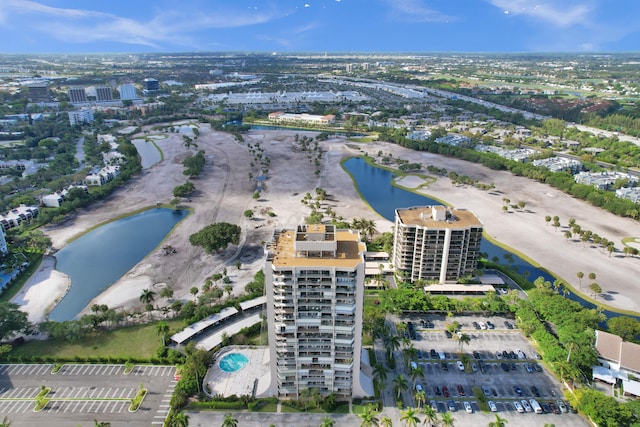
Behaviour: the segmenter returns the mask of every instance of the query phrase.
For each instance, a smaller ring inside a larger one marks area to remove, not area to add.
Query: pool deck
[[[269,351],[268,347],[252,347],[234,346],[226,348],[216,355],[216,362],[211,366],[207,372],[204,383],[208,386],[208,390],[211,395],[235,396],[252,395],[256,381],[270,372],[269,361]],[[234,372],[226,372],[219,368],[219,361],[226,355],[231,353],[241,353],[247,357],[249,361],[244,367]]]

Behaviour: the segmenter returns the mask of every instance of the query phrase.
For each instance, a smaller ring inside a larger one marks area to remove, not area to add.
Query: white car
[[[490,408],[491,412],[497,412],[497,408],[496,404],[492,401],[487,401],[488,405]]]
[[[525,353],[521,350],[520,349],[516,349],[516,352],[519,359],[525,359],[526,357]]]
[[[412,361],[410,363],[411,370],[416,370],[417,368],[417,366],[416,362]]]
[[[415,388],[417,392],[423,391],[423,386],[422,388],[421,384],[416,384]]]
[[[486,330],[487,328],[486,324],[483,322],[479,322],[479,325],[482,330]]]
[[[466,412],[470,414],[471,413],[473,413],[473,410],[469,402],[468,401],[464,401],[463,404]]]
[[[457,365],[459,370],[464,372],[465,368],[462,362],[461,361],[457,361]]]
[[[517,412],[522,413],[526,412],[525,411],[521,403],[517,401],[514,401],[513,403],[515,408]]]
[[[526,412],[532,412],[533,410],[530,404],[527,400],[523,399],[522,401],[521,399],[521,403]]]

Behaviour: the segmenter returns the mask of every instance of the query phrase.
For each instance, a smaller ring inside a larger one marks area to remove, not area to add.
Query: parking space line
[[[99,374],[99,372],[101,368],[99,365],[92,365],[87,375],[93,375],[95,370],[97,369]]]
[[[79,412],[82,413],[83,413],[86,406],[86,405],[90,403],[90,401],[84,401],[84,405],[83,403],[82,407]]]
[[[29,406],[34,402],[28,401],[20,401],[19,401],[17,406],[16,404],[15,412],[19,412],[24,406]]]

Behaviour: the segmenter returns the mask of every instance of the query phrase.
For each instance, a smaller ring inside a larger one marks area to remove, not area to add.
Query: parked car
[[[438,412],[438,406],[436,401],[434,400],[430,400],[430,405],[433,410],[437,412]]]
[[[523,395],[523,391],[522,390],[519,386],[515,385],[513,388],[514,392],[519,396],[521,396]]]
[[[527,372],[531,373],[535,372],[534,371],[530,363],[526,362],[524,363],[526,364],[524,364],[527,371]]]
[[[485,330],[487,329],[487,327],[485,323],[483,322],[479,322],[480,329]]]
[[[472,353],[474,358],[476,359],[480,359],[481,357],[480,353],[477,351],[473,351],[473,353]]]
[[[474,362],[471,363],[471,368],[473,372],[477,372],[478,370],[478,364]]]
[[[542,372],[542,369],[540,365],[536,363],[533,363],[532,366],[536,372]]]
[[[521,399],[521,403],[523,407],[526,412],[532,412],[533,410],[530,404],[527,400],[523,399],[522,401]]]
[[[487,397],[491,396],[491,392],[488,386],[482,386],[482,390],[486,397],[487,395]]]
[[[508,321],[504,321],[504,324],[507,329],[512,329],[514,328],[512,323]]]
[[[503,357],[501,352],[500,351],[496,351],[496,355],[497,359],[501,360]]]
[[[514,351],[510,351],[509,354],[510,359],[517,359],[516,353]]]
[[[510,353],[505,350],[503,350],[502,355],[504,359],[509,359],[511,358]]]
[[[454,401],[452,400],[448,400],[447,402],[447,406],[449,410],[449,411],[453,412],[456,411],[456,407]]]
[[[542,359],[541,358],[541,357],[537,352],[533,352],[533,357],[538,360]]]
[[[549,407],[554,414],[561,414],[561,412],[558,406],[554,402],[550,402],[548,403]]]
[[[567,413],[568,411],[568,409],[564,402],[562,400],[558,399],[556,402],[556,403],[558,407],[562,413]]]
[[[515,410],[520,413],[526,412],[525,411],[521,403],[517,401],[515,401],[513,402]]]
[[[463,404],[466,412],[470,414],[471,413],[473,413],[473,410],[469,402],[468,401],[464,401]]]
[[[425,320],[420,320],[420,323],[421,327],[425,328],[426,327],[426,323]]]
[[[441,368],[446,372],[448,372],[448,364],[445,362],[441,362]]]
[[[536,397],[540,397],[540,393],[536,386],[531,386],[530,389],[532,394]]]
[[[448,388],[447,386],[443,386],[442,389],[442,393],[444,397],[450,397],[450,392],[449,394]]]
[[[439,387],[437,386],[433,386],[433,388],[435,395],[439,396],[441,395],[441,391]]]
[[[522,350],[518,349],[517,348],[516,352],[518,356],[519,359],[526,359],[526,355],[525,354]]]
[[[501,365],[502,369],[506,372],[510,371],[510,365],[508,363],[504,362],[502,362]]]
[[[417,392],[423,391],[423,388],[421,384],[416,384],[415,388]]]
[[[417,369],[417,365],[416,362],[412,361],[411,360],[410,365],[411,370],[415,370]]]
[[[444,331],[446,337],[448,338],[452,338],[452,334],[447,330]]]
[[[458,394],[461,396],[466,396],[466,393],[464,388],[460,383],[457,387]]]
[[[437,359],[438,357],[438,356],[437,352],[433,349],[430,350],[430,355],[431,359]]]
[[[487,328],[490,329],[495,329],[495,325],[492,322],[488,321],[486,323]]]
[[[472,324],[475,330],[476,328],[476,330],[480,329],[480,327],[478,323],[479,322],[474,321]]]
[[[461,361],[457,361],[456,363],[458,368],[460,371],[464,371],[465,369],[464,365]]]
[[[488,405],[490,408],[491,412],[497,412],[497,408],[496,404],[492,401],[487,401]]]

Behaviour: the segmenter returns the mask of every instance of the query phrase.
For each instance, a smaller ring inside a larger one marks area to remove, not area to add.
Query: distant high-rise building
[[[120,97],[121,100],[133,100],[138,99],[137,96],[136,89],[135,85],[131,84],[124,84],[119,87]]]
[[[471,211],[440,206],[426,206],[395,210],[395,230],[393,254],[393,264],[398,274],[403,274],[412,282],[420,279],[429,281],[436,280],[442,283],[449,281],[456,281],[461,277],[471,273],[477,268],[483,227],[479,220]]]
[[[28,97],[31,102],[49,102],[50,98],[48,88],[46,83],[35,83],[37,84],[32,84],[28,86],[29,93]]]
[[[72,111],[68,112],[69,121],[72,126],[77,124],[84,123],[89,123],[93,122],[94,118],[93,111],[90,109],[83,109],[85,110]]]
[[[84,88],[69,88],[68,93],[70,100],[71,103],[82,103],[87,102],[87,98],[86,93]]]
[[[96,99],[98,102],[103,101],[111,101],[113,100],[112,91],[111,87],[96,87]]]
[[[346,64],[346,68],[345,66],[346,72],[353,72],[353,64]]]
[[[317,390],[323,397],[333,393],[341,397],[360,397],[374,395],[372,379],[361,371],[362,330],[365,265],[364,258],[365,245],[360,240],[359,232],[347,230],[338,230],[332,225],[299,225],[296,229],[277,231],[269,245],[264,269],[267,300],[267,316],[271,366],[271,385],[268,393],[286,397],[298,398],[303,390]]]
[[[143,81],[143,86],[145,90],[150,91],[155,91],[159,90],[159,84],[158,80],[151,78],[145,78]]]

